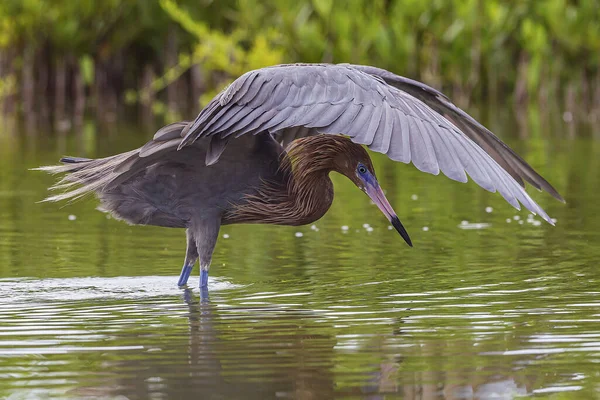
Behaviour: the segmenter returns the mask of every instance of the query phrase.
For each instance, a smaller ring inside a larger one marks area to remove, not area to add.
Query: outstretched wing
[[[437,175],[441,171],[451,179],[466,183],[468,174],[478,185],[491,192],[497,191],[518,210],[520,203],[552,224],[551,218],[524,191],[523,178],[561,199],[555,189],[494,135],[449,101],[444,95],[420,83],[397,76],[387,71],[370,67],[343,65],[297,64],[271,67],[249,72],[240,77],[210,102],[200,113],[194,122],[183,129],[180,148],[202,137],[224,139],[249,133],[255,134],[267,131],[287,141],[303,136],[321,133],[348,135],[355,143],[367,145],[371,150],[386,154],[393,160],[407,163],[412,162],[419,170]]]
[[[558,192],[524,160],[490,131],[464,111],[455,105],[442,93],[418,81],[396,75],[388,71],[376,67],[356,65],[348,65],[353,68],[381,78],[388,84],[410,94],[420,100],[452,123],[482,148],[520,184],[525,187],[523,179],[539,190],[545,190],[558,200],[565,202]]]

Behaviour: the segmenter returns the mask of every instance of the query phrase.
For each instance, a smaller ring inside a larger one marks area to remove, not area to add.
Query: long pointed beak
[[[410,247],[412,247],[412,242],[408,234],[399,219],[376,180],[371,181],[365,187],[365,192],[378,207]]]

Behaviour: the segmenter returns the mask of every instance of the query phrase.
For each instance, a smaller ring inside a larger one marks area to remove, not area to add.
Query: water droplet
[[[567,123],[569,123],[573,121],[573,114],[569,111],[565,111],[563,114],[563,121]]]
[[[425,226],[421,229],[426,232],[429,231],[429,227],[427,226]]]
[[[303,233],[301,232],[296,232],[295,235],[295,237],[299,237],[297,238],[303,237]]]
[[[411,199],[415,201],[418,200],[418,196],[417,194],[413,194],[412,196],[411,194]]]
[[[73,221],[74,221],[78,218],[76,216],[71,214],[71,215],[68,216],[68,220]]]
[[[467,225],[470,223],[468,221],[464,220],[462,222],[461,220],[461,225]]]
[[[554,223],[558,222],[557,221],[557,219],[555,218],[551,218],[551,221]]]
[[[311,225],[311,230],[316,231],[318,231],[319,230],[315,224]]]
[[[511,219],[509,218],[507,218],[506,221],[507,223],[511,223]]]
[[[520,216],[516,215],[512,217],[514,218],[513,219],[516,221],[520,220]]]
[[[367,223],[364,223],[362,226],[363,228],[367,229],[371,226]]]
[[[223,238],[226,239],[228,239],[230,237],[229,234],[223,234]]]
[[[487,213],[491,213],[493,210],[493,208],[488,206],[488,207],[485,208],[485,210]]]
[[[535,226],[539,226],[541,225],[541,221],[538,221],[536,220],[531,223]]]
[[[368,232],[372,232],[373,230],[373,228],[369,226],[366,228],[367,233]]]
[[[522,225],[523,224],[523,220],[519,220],[518,223]]]
[[[388,228],[388,230],[392,230],[393,228],[393,226],[389,225]]]
[[[345,225],[343,226],[341,226],[341,230],[344,231],[348,231],[349,227]]]

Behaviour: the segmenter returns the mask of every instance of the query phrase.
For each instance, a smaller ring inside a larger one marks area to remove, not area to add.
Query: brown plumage
[[[346,176],[359,186],[355,171],[356,165],[361,162],[374,173],[372,162],[367,152],[361,146],[342,136],[318,135],[299,139],[293,142],[281,156],[281,160],[277,176],[279,179],[264,180],[257,189],[256,193],[245,196],[244,202],[234,206],[231,212],[225,213],[223,223],[262,223],[293,226],[309,224],[321,218],[331,206],[334,196],[333,185],[328,174],[334,171]]]
[[[53,188],[67,191],[48,197],[48,201],[75,199],[94,192],[105,211],[132,224],[186,228],[188,250],[178,285],[185,285],[197,258],[201,267],[200,287],[206,287],[211,259],[221,224],[264,223],[284,225],[301,225],[314,222],[323,216],[333,202],[333,186],[328,174],[335,171],[344,175],[371,198],[410,246],[412,242],[379,185],[369,156],[362,144],[395,160],[414,164],[419,170],[434,174],[442,172],[451,179],[466,183],[468,174],[478,185],[492,192],[498,191],[516,209],[520,203],[553,225],[552,220],[524,189],[525,181],[563,200],[554,188],[498,138],[435,89],[377,68],[351,65],[304,64],[275,66],[246,73],[213,99],[192,122],[181,121],[161,128],[148,143],[138,149],[97,160],[68,157],[62,159],[64,165],[39,168],[48,172],[67,174]]]

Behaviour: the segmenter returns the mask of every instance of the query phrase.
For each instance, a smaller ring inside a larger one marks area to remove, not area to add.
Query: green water
[[[488,193],[471,183],[462,184],[418,172],[414,167],[374,157],[380,182],[416,245],[409,249],[368,198],[342,176],[335,176],[336,198],[330,212],[312,227],[227,226],[222,231],[211,270],[209,301],[200,303],[196,269],[189,292],[175,286],[186,248],[183,230],[127,226],[95,211],[96,203],[92,198],[71,205],[37,204],[54,178],[27,169],[56,161],[61,155],[102,156],[134,148],[153,134],[152,129],[88,124],[78,133],[63,135],[5,128],[0,133],[0,399],[75,398],[156,399],[393,398],[416,399],[509,399],[522,396],[558,399],[599,399],[600,393],[600,216],[597,197],[600,193],[600,142],[585,137],[576,140],[556,139],[564,126],[530,128],[527,142],[513,138],[518,129],[509,121],[491,127],[506,139],[565,195],[566,205],[532,189],[533,195],[557,222],[555,228],[512,208],[497,195]]]

